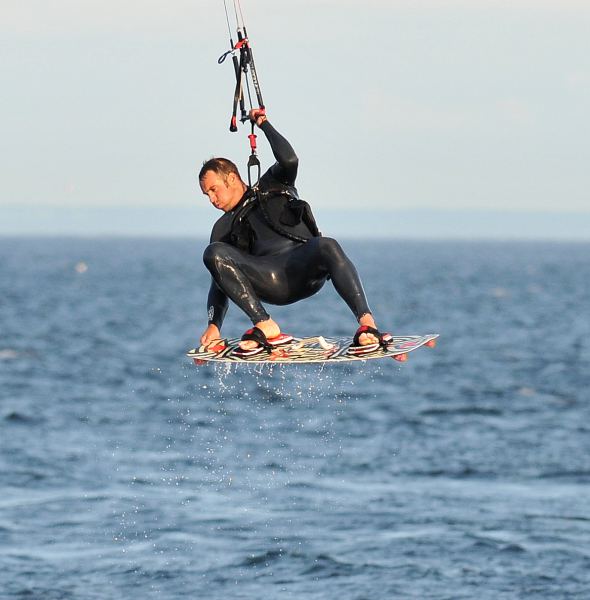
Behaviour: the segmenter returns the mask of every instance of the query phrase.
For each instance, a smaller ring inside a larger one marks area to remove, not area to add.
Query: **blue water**
[[[344,243],[362,275],[379,324],[399,334],[441,333],[438,348],[415,351],[408,362],[380,361],[328,366],[194,366],[183,355],[203,329],[208,280],[200,259],[203,243],[184,240],[1,239],[0,247],[0,598],[105,600],[154,598],[372,600],[399,598],[437,599],[590,598],[590,246],[581,244],[450,242]],[[285,330],[298,334],[348,335],[354,331],[354,321],[329,284],[316,298],[272,311]],[[235,308],[230,310],[225,332],[238,335],[249,325]]]

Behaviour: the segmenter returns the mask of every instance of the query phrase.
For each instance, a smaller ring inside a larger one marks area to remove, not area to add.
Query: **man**
[[[279,305],[291,304],[314,294],[330,279],[361,325],[354,336],[354,345],[365,351],[383,344],[389,335],[378,332],[356,269],[335,240],[320,235],[308,205],[299,199],[294,185],[299,161],[289,142],[274,129],[262,109],[253,109],[249,117],[264,132],[277,162],[261,177],[256,190],[248,187],[242,180],[234,163],[224,158],[213,158],[203,164],[199,176],[201,190],[215,207],[225,213],[213,226],[210,243],[204,253],[204,262],[213,277],[208,297],[208,326],[199,340],[204,347],[219,339],[229,299],[245,312],[255,326],[242,336],[238,354],[249,355],[263,351],[290,340],[266,311],[261,302]]]

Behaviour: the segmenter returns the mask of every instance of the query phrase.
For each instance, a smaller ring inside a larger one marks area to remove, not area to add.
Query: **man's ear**
[[[227,182],[228,187],[230,187],[234,185],[236,180],[236,176],[235,173],[231,172],[227,175],[226,183]]]

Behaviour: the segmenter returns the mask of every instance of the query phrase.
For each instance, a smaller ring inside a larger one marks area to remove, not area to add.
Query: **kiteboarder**
[[[250,118],[265,134],[276,160],[253,188],[243,181],[235,164],[226,158],[212,158],[204,163],[199,174],[200,187],[213,206],[224,213],[214,225],[209,243],[204,253],[204,262],[212,277],[207,303],[208,324],[199,341],[205,346],[220,338],[220,332],[230,299],[249,317],[254,326],[243,335],[239,352],[250,355],[290,341],[263,306],[262,302],[278,305],[290,304],[316,294],[329,278],[338,293],[350,308],[360,325],[354,336],[355,346],[383,345],[389,336],[379,332],[370,309],[357,271],[336,240],[321,236],[309,205],[300,199],[294,186],[298,168],[298,158],[290,144],[270,123],[263,109],[251,109]]]

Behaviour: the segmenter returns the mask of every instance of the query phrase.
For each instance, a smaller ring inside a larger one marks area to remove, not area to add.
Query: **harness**
[[[310,206],[306,201],[300,199],[295,191],[283,188],[261,191],[258,186],[250,189],[251,195],[245,199],[234,215],[231,225],[231,237],[232,243],[242,250],[250,250],[254,241],[254,233],[247,218],[252,210],[258,207],[265,222],[272,231],[290,240],[301,243],[306,243],[310,238],[321,236]]]

